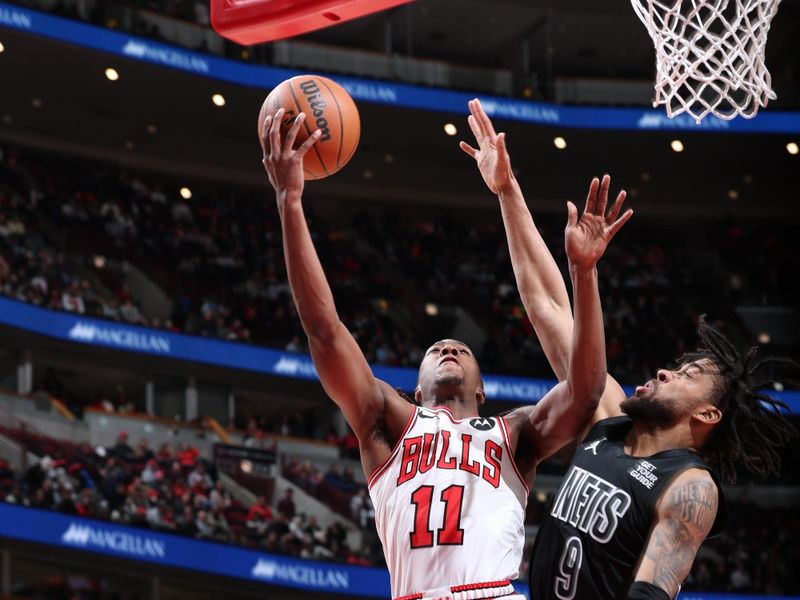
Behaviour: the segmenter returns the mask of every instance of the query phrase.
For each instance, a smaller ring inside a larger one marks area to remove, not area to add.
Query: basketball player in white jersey
[[[525,502],[539,462],[576,437],[596,408],[605,386],[606,365],[603,325],[595,266],[610,240],[631,215],[630,210],[617,220],[618,208],[606,218],[603,204],[589,198],[582,217],[570,203],[566,239],[575,299],[575,323],[567,377],[536,405],[520,408],[504,417],[481,418],[478,411],[485,398],[479,367],[469,347],[455,340],[441,340],[426,350],[412,404],[387,383],[375,378],[357,343],[339,317],[302,210],[303,157],[319,136],[318,130],[295,151],[294,142],[305,117],[301,113],[282,141],[280,133],[281,110],[266,119],[262,133],[263,163],[275,192],[282,227],[286,265],[293,298],[308,340],[314,363],[325,391],[338,404],[359,440],[362,463],[376,509],[376,523],[390,572],[393,598],[408,600],[441,599],[517,598],[510,581],[517,577],[523,551]]]

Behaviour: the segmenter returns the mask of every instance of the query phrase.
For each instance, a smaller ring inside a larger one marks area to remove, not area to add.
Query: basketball
[[[355,153],[360,137],[360,120],[358,110],[352,98],[342,87],[331,79],[315,75],[299,75],[284,81],[271,91],[263,103],[258,119],[258,134],[261,136],[264,120],[268,114],[275,114],[278,109],[284,108],[285,112],[281,125],[281,134],[285,135],[298,114],[304,111],[306,119],[297,136],[295,147],[303,143],[316,128],[321,129],[321,136],[304,158],[304,175],[306,180],[322,179],[335,173],[345,166]]]

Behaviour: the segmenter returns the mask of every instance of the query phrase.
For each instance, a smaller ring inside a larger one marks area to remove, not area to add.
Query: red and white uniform
[[[434,599],[465,600],[476,598],[513,598],[514,591],[508,581],[517,578],[524,545],[524,519],[528,489],[514,463],[505,422],[502,417],[455,419],[446,408],[428,409],[418,407],[412,415],[401,438],[387,461],[373,473],[369,481],[370,494],[376,510],[376,523],[391,577],[392,597],[410,600]]]

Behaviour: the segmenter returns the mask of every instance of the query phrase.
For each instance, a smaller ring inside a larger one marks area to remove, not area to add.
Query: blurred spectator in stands
[[[206,471],[205,465],[202,461],[198,461],[193,470],[189,474],[187,482],[191,488],[197,488],[210,489],[213,485],[212,479]]]
[[[358,460],[360,457],[359,445],[358,440],[353,431],[348,427],[346,434],[341,439],[339,444],[341,449],[341,453],[343,457]]]
[[[176,457],[182,467],[187,468],[193,468],[200,454],[198,449],[191,446],[188,443],[182,442],[178,451]]]
[[[357,493],[353,495],[350,505],[351,517],[354,522],[359,523],[361,519],[362,510],[366,507],[366,500],[368,496],[367,489],[362,487]]]
[[[301,341],[300,336],[296,335],[291,338],[291,340],[286,344],[285,348],[287,351],[292,352],[300,353],[306,351],[305,345]]]
[[[731,574],[730,579],[730,584],[732,591],[739,592],[747,592],[751,591],[752,583],[751,575],[747,569],[743,560],[736,560],[736,567]]]
[[[339,446],[339,439],[336,431],[334,427],[330,426],[326,432],[324,440],[326,444],[333,446]]]
[[[73,282],[62,292],[61,301],[61,308],[66,311],[82,314],[86,313],[85,308],[84,301],[81,295],[79,286],[77,282]]]
[[[218,480],[209,494],[209,500],[211,508],[216,512],[222,511],[232,506],[233,500],[231,495],[222,482]]]
[[[127,432],[123,431],[118,434],[116,445],[109,449],[109,454],[123,460],[132,460],[134,456],[133,448],[128,443],[128,436]]]
[[[292,488],[286,488],[282,497],[278,503],[277,506],[278,511],[288,519],[292,519],[295,514],[295,505],[293,492]]]
[[[247,515],[246,522],[248,527],[256,529],[260,535],[262,534],[270,522],[274,520],[273,512],[266,500],[265,496],[259,496],[255,502],[251,505]]]

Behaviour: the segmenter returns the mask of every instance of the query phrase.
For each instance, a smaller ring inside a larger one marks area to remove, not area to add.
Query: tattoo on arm
[[[652,583],[663,589],[673,597],[688,574],[694,560],[697,550],[712,527],[716,515],[718,503],[718,493],[715,485],[710,480],[702,479],[680,484],[668,491],[664,507],[660,510],[661,516],[653,531],[645,552],[645,558],[652,562]]]

